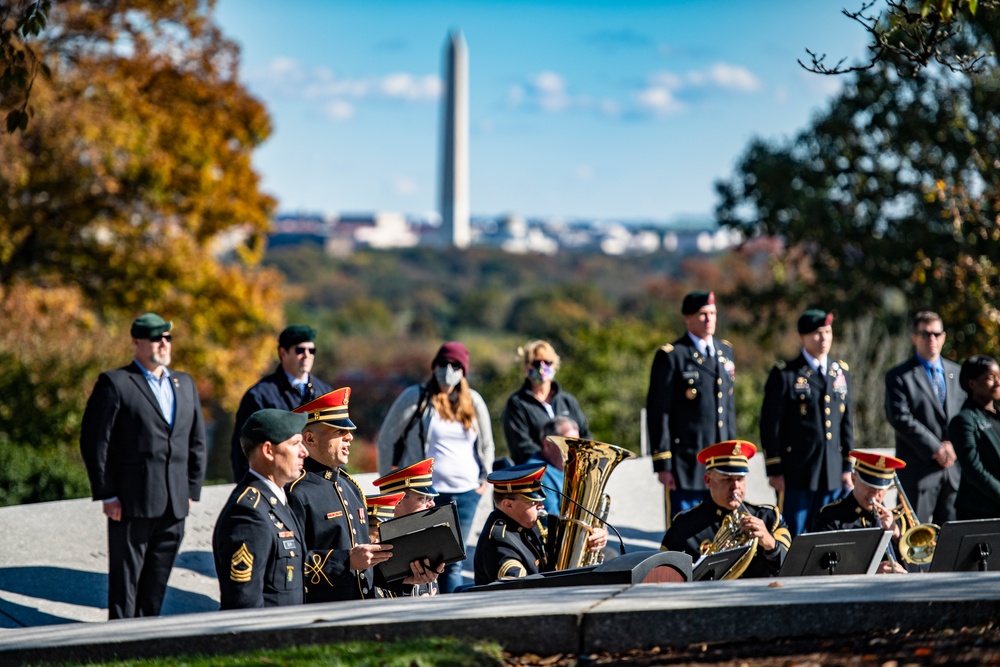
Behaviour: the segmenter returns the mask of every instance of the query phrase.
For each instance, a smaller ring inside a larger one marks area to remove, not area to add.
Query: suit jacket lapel
[[[139,390],[153,406],[157,415],[166,423],[168,423],[163,413],[159,403],[152,391],[144,375],[136,365],[134,361],[128,368],[132,380]],[[175,395],[175,403],[176,401],[176,393]]]

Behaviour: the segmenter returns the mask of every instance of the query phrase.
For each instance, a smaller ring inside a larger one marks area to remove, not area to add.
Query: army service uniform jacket
[[[301,529],[297,518],[288,506],[282,505],[263,481],[251,473],[247,473],[242,482],[234,489],[217,520],[213,536],[213,554],[220,587],[221,610],[295,605],[302,604],[304,595],[302,569],[305,552]]]
[[[710,545],[718,532],[725,516],[733,512],[727,508],[721,507],[710,499],[689,510],[676,515],[662,542],[662,549],[687,553],[696,561],[703,554],[703,549]],[[791,542],[791,536],[786,524],[776,507],[768,505],[755,505],[744,503],[746,510],[754,516],[762,520],[777,542],[773,551],[766,552],[758,545],[751,561],[741,578],[752,578],[777,576]]]
[[[709,445],[736,438],[735,405],[733,393],[735,373],[732,347],[728,342],[717,338],[713,339],[715,359],[708,359],[700,353],[689,335],[685,333],[671,345],[662,346],[654,356],[646,402],[649,441],[653,457],[654,472],[671,471],[680,490],[704,489],[704,466],[697,462],[697,453]]]
[[[766,453],[766,469],[768,477],[783,475],[786,488],[816,491],[832,491],[842,488],[842,474],[851,471],[850,453],[854,445],[853,416],[851,405],[851,380],[847,365],[842,361],[829,361],[822,378],[810,366],[804,356],[800,355],[790,362],[778,362],[771,371],[765,386],[760,422],[761,443]]]
[[[538,573],[547,570],[544,540],[538,523],[530,529],[526,529],[512,520],[499,509],[495,509],[488,518],[477,544],[474,561],[475,585],[485,585],[504,578],[516,578]]]
[[[368,528],[365,496],[355,480],[340,468],[330,469],[307,457],[303,474],[288,486],[289,504],[303,527],[305,544],[310,549],[304,567],[306,593],[305,598],[308,603],[374,598],[378,596],[372,568],[351,571],[349,564],[350,552],[353,546],[370,543]]]
[[[811,532],[820,532],[878,527],[881,525],[872,509],[861,508],[852,492],[845,497],[825,506],[814,515]]]

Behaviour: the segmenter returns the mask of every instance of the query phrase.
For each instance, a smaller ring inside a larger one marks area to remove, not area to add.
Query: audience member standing
[[[914,317],[911,337],[915,350],[914,356],[891,369],[885,377],[885,408],[887,419],[895,430],[895,454],[908,463],[898,474],[906,496],[912,502],[919,521],[923,523],[933,522],[939,526],[956,518],[954,504],[960,477],[960,468],[956,463],[956,454],[947,432],[949,421],[958,413],[967,398],[959,383],[960,366],[940,356],[946,337],[942,320],[936,312],[920,311]]]
[[[240,434],[244,424],[251,414],[262,409],[271,408],[289,411],[332,390],[329,385],[311,374],[316,354],[316,329],[305,325],[290,325],[281,332],[278,339],[279,366],[274,372],[262,378],[244,394],[237,412],[231,442],[231,461],[234,482],[239,483],[248,471],[248,463],[240,445]]]
[[[962,468],[962,474],[955,503],[958,520],[989,518],[1000,518],[1000,417],[997,412],[1000,395],[1000,367],[993,358],[985,355],[976,355],[963,362],[960,373],[960,383],[968,395],[968,399],[960,412],[951,421],[948,432]]]
[[[134,359],[128,366],[100,374],[83,416],[80,441],[94,499],[102,501],[108,525],[109,570],[108,601],[110,619],[159,615],[167,584],[181,541],[190,503],[199,500],[204,476],[206,441],[202,411],[194,380],[186,373],[171,370],[172,324],[149,312],[133,321],[130,331]]]

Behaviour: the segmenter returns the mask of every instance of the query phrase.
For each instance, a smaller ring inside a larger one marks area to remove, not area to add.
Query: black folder
[[[435,568],[442,563],[448,564],[464,560],[467,555],[455,503],[446,504],[383,522],[379,527],[381,543],[393,545],[392,557],[377,566],[387,581],[396,581],[412,574],[408,563],[426,558]]]

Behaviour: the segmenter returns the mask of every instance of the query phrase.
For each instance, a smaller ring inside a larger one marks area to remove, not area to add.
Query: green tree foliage
[[[773,237],[785,243],[766,282],[746,285],[740,292],[748,307],[758,308],[774,329],[804,305],[818,303],[852,319],[864,313],[883,312],[885,302],[900,293],[909,309],[928,306],[939,311],[955,330],[954,343],[961,356],[976,351],[997,353],[999,277],[997,250],[1000,234],[1000,88],[995,73],[958,78],[927,69],[912,77],[900,77],[893,66],[884,62],[872,70],[856,73],[827,110],[791,142],[752,141],[733,177],[717,185],[721,200],[716,213],[723,224],[742,231],[748,238]],[[999,24],[986,31],[984,22],[979,45],[992,50]]]

